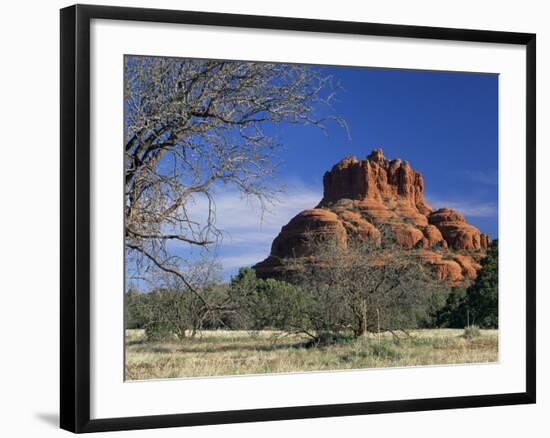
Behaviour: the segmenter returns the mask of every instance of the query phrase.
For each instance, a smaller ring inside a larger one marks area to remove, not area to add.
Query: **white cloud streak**
[[[267,210],[263,211],[258,200],[251,198],[244,198],[237,190],[220,191],[215,195],[216,227],[222,231],[223,238],[216,250],[218,260],[222,265],[225,272],[244,266],[250,266],[266,258],[269,254],[273,240],[284,226],[296,215],[303,210],[314,208],[322,198],[322,194],[320,190],[305,185],[299,181],[293,181],[291,187],[285,192],[277,195],[277,200],[267,206]],[[208,211],[208,204],[205,199],[197,199],[194,205],[189,206],[193,219],[204,224]]]
[[[249,267],[255,264],[264,259],[266,255],[263,253],[254,253],[250,254],[246,254],[232,256],[220,257],[216,260],[221,263],[225,271],[233,271],[241,267]]]
[[[498,170],[487,170],[485,171],[464,171],[463,173],[466,178],[474,182],[487,185],[498,185]]]
[[[488,218],[498,216],[498,207],[496,203],[492,202],[480,202],[472,200],[444,200],[439,198],[426,195],[427,200],[435,210],[444,207],[456,210],[466,216],[480,218]]]
[[[243,198],[238,191],[229,191],[216,194],[216,227],[224,232],[224,242],[238,244],[248,242],[252,243],[261,241],[268,238],[272,239],[290,219],[304,209],[313,208],[321,199],[321,194],[315,190],[301,185],[277,196],[277,200],[267,206],[263,212],[260,203],[255,198]],[[191,209],[199,217],[205,217],[208,209],[207,202],[199,202]]]

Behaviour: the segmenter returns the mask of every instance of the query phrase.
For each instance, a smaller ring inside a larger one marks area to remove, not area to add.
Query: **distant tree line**
[[[461,328],[471,325],[487,328],[498,328],[498,243],[496,239],[481,263],[482,267],[475,281],[467,288],[449,288],[435,279],[432,272],[395,246],[373,242],[351,242],[344,249],[334,241],[314,238],[307,244],[316,255],[314,260],[307,257],[291,259],[287,262],[290,275],[284,279],[259,279],[252,268],[241,268],[238,274],[225,284],[206,275],[195,286],[208,302],[208,306],[195,294],[177,286],[157,288],[146,294],[131,290],[125,294],[126,328],[144,328],[148,340],[194,337],[203,329],[257,330],[272,329],[288,334],[300,334],[309,339],[312,345],[335,342],[342,338],[365,336],[369,332],[389,331],[393,333],[421,327],[438,327]]]

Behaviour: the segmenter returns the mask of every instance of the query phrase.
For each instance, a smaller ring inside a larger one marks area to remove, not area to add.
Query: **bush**
[[[165,321],[159,320],[161,321],[150,321],[145,327],[145,335],[148,341],[163,341],[170,340],[175,338],[172,325]]]
[[[481,334],[479,327],[475,325],[470,325],[472,326],[465,327],[463,335],[464,338],[469,339],[475,338],[480,336]]]
[[[326,332],[321,332],[316,335],[316,339],[310,341],[305,344],[305,348],[319,347],[328,346],[338,344],[349,344],[355,341],[355,338],[351,336],[338,333]]]
[[[386,359],[397,360],[401,358],[401,353],[392,346],[394,345],[384,343],[380,344],[376,343],[372,343],[370,347],[372,351],[373,356],[377,356],[381,359]]]
[[[125,306],[124,307],[125,312],[124,319],[126,329],[144,329],[149,319],[149,295],[145,293],[141,293],[131,289],[124,295]]]
[[[313,329],[306,317],[310,305],[307,294],[298,287],[284,281],[273,279],[262,280],[257,278],[254,270],[249,268],[241,268],[238,275],[232,279],[229,295],[231,300],[238,308],[232,323],[233,328],[238,328],[250,330],[259,330],[270,328],[291,332]]]
[[[435,327],[448,328],[461,328],[467,326],[467,310],[465,301],[466,297],[466,289],[462,288],[453,288],[447,297],[444,304],[440,309],[436,311],[433,322]]]

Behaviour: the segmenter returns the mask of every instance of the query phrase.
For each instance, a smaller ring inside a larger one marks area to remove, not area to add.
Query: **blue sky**
[[[253,264],[267,257],[273,239],[287,222],[302,210],[314,207],[322,197],[322,175],[343,157],[353,155],[364,159],[375,147],[382,147],[386,157],[405,159],[425,177],[425,198],[435,208],[446,206],[457,209],[465,215],[467,220],[495,239],[498,235],[498,76],[491,74],[417,71],[348,67],[314,67],[322,69],[324,74],[333,76],[343,89],[337,93],[338,101],[333,104],[333,114],[341,116],[348,122],[351,140],[344,129],[330,123],[328,137],[316,128],[299,126],[279,126],[273,131],[284,146],[279,155],[282,162],[275,177],[285,185],[285,192],[279,196],[278,203],[261,217],[259,207],[241,199],[238,193],[232,190],[217,193],[218,226],[225,231],[224,239],[215,252],[223,267],[225,279],[236,273],[239,267]],[[185,249],[174,247],[175,252]]]

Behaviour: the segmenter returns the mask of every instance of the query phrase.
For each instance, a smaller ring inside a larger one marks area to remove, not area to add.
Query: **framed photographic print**
[[[147,9],[76,5],[61,10],[61,427],[73,433],[535,403],[535,34]]]

